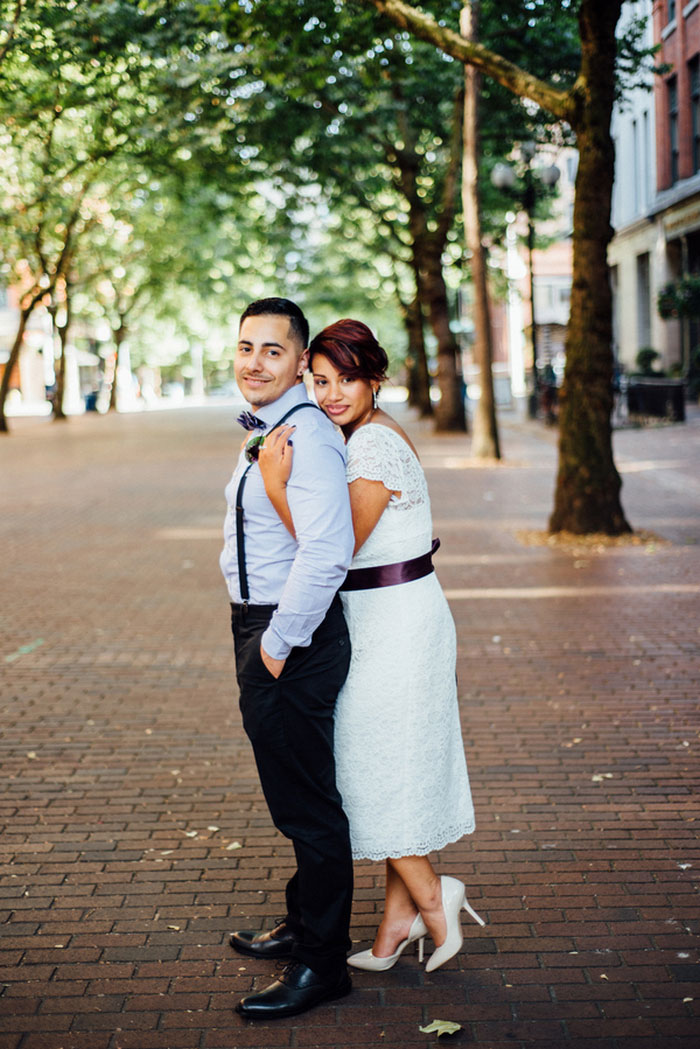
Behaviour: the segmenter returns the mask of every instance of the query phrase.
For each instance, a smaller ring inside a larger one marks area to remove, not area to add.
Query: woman
[[[481,925],[485,924],[467,903],[464,886],[458,879],[437,876],[427,855],[474,830],[474,815],[459,722],[455,674],[456,640],[453,619],[430,562],[432,525],[427,485],[416,451],[403,429],[377,405],[377,394],[388,364],[387,355],[364,323],[344,319],[324,329],[310,344],[309,359],[318,406],[341,428],[347,442],[347,474],[356,542],[354,560],[341,594],[353,650],[348,678],[338,698],[335,719],[336,778],[349,820],[354,859],[386,860],[385,911],[372,948],[349,957],[349,965],[378,972],[392,967],[406,946],[418,939],[421,962],[424,936],[430,935],[436,948],[425,966],[432,972],[458,952],[463,944],[459,913],[463,906]],[[258,459],[269,498],[292,534],[293,526],[284,490],[293,460],[292,425],[270,433]]]

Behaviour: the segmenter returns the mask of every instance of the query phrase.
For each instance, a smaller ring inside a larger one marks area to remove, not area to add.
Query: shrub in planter
[[[654,369],[653,365],[656,360],[660,358],[660,353],[651,347],[644,347],[638,351],[636,356],[637,374],[644,376],[661,376],[663,373]]]

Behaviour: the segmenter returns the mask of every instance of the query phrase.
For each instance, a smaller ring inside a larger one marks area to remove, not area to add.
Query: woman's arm
[[[355,542],[354,553],[359,550],[374,529],[387,506],[393,494],[399,494],[387,489],[381,481],[374,481],[359,477],[349,484],[350,501]]]
[[[296,427],[290,425],[280,427],[267,435],[257,458],[267,495],[275,510],[292,537],[296,539],[296,534],[286,494],[286,487],[291,472],[293,457],[293,449],[289,437]]]
[[[293,449],[288,438],[295,428],[284,425],[267,436],[259,454],[258,462],[267,495],[281,520],[292,536],[297,538],[286,494],[286,486],[292,469]],[[355,540],[354,553],[358,551],[374,529],[387,506],[394,492],[386,488],[382,482],[359,478],[349,484],[350,503]]]

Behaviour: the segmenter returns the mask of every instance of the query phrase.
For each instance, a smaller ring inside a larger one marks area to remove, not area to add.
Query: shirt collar
[[[263,406],[255,413],[256,417],[265,422],[268,429],[276,424],[288,410],[297,404],[303,403],[309,400],[305,384],[301,382],[293,386],[274,402]]]

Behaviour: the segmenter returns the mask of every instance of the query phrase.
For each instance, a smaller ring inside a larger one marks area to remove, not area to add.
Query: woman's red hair
[[[309,359],[312,372],[314,355],[324,355],[341,375],[354,379],[364,379],[381,383],[385,379],[388,366],[388,356],[367,325],[352,319],[341,319],[325,328],[312,339],[309,348]]]

